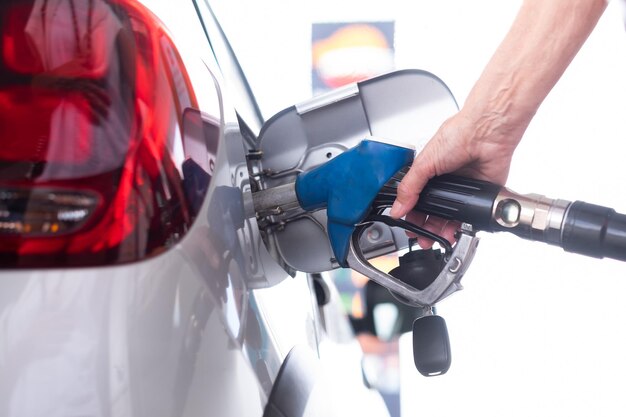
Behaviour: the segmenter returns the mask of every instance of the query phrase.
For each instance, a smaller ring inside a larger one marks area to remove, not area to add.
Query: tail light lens
[[[136,261],[161,252],[176,243],[187,231],[197,210],[197,203],[192,208],[185,191],[182,164],[185,157],[181,138],[184,111],[197,106],[196,99],[178,53],[159,21],[140,4],[132,0],[86,0],[50,1],[14,0],[0,4],[0,187],[0,266],[5,267],[52,267],[104,265]]]
[[[64,235],[79,230],[94,211],[98,203],[97,195],[90,195],[86,192],[80,193],[71,191],[47,189],[39,189],[31,190],[15,188],[5,188],[0,191],[0,233],[6,236],[37,237]]]

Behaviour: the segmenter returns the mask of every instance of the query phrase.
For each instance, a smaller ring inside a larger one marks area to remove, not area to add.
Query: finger
[[[443,229],[447,225],[447,220],[437,217],[433,216],[429,216],[423,226],[424,229],[433,233],[440,236]],[[424,249],[428,249],[432,247],[435,241],[424,237],[418,237],[418,245]]]
[[[431,159],[429,156],[428,145],[414,160],[410,169],[398,186],[397,195],[390,212],[390,216],[394,218],[400,218],[406,215],[416,204],[420,193],[426,184],[434,175],[434,169],[431,163],[427,162]]]
[[[414,211],[410,211],[406,216],[406,221],[417,226],[422,227],[425,222],[427,218],[427,215],[423,213]],[[418,235],[412,232],[407,231],[406,233],[409,238],[416,238],[419,236]]]
[[[456,243],[456,234],[459,229],[461,224],[460,222],[452,221],[448,221],[446,225],[442,228],[441,234],[441,238],[442,237],[447,240],[452,244]]]

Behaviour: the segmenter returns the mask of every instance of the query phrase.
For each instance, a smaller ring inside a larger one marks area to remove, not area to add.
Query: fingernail
[[[403,204],[396,200],[393,204],[391,209],[390,212],[390,216],[394,218],[399,218],[403,208]]]

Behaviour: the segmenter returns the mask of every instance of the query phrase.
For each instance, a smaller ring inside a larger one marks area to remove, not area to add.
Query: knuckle
[[[398,198],[401,199],[410,199],[418,195],[414,187],[411,186],[407,183],[403,181],[398,186]]]

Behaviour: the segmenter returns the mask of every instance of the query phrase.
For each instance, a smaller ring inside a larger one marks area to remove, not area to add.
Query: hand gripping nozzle
[[[330,161],[310,171],[299,174],[295,182],[255,193],[254,202],[257,215],[281,213],[296,208],[308,212],[327,209],[327,233],[337,264],[353,269],[387,288],[404,303],[420,307],[430,307],[439,301],[462,288],[460,281],[472,260],[479,240],[470,224],[463,224],[458,233],[458,240],[454,248],[446,241],[435,236],[426,235],[439,241],[445,250],[443,268],[426,288],[418,289],[406,282],[376,268],[369,263],[359,245],[360,235],[376,220],[392,226],[399,226],[416,233],[420,231],[404,226],[413,226],[406,222],[396,221],[387,216],[380,215],[391,203],[380,199],[381,189],[391,182],[398,172],[412,163],[414,156],[414,148],[394,144],[377,138],[366,138],[355,147],[341,154]]]

